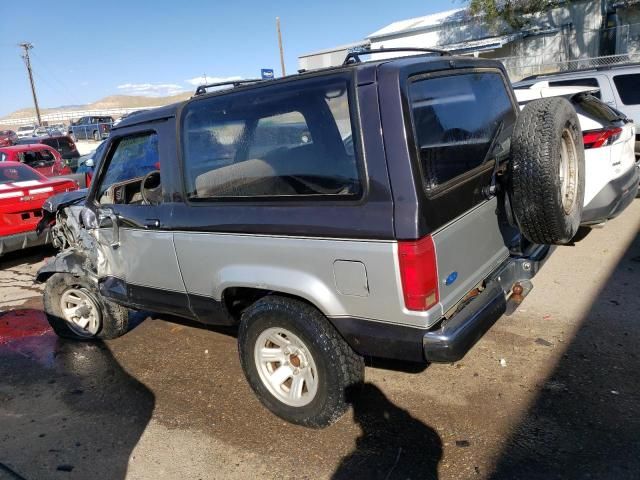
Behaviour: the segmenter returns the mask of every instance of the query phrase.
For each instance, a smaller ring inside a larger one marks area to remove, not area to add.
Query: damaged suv
[[[531,103],[520,113],[502,64],[488,60],[449,56],[445,52],[417,53],[408,57],[363,62],[351,53],[343,66],[267,81],[237,84],[208,94],[204,85],[189,101],[132,115],[113,128],[90,189],[85,194],[53,197],[40,227],[52,225],[61,253],[38,272],[38,280],[46,283],[43,301],[50,324],[59,335],[78,339],[113,338],[126,333],[129,308],[178,315],[213,325],[237,325],[240,361],[249,383],[266,408],[290,422],[318,428],[334,422],[347,408],[346,390],[363,381],[365,355],[420,362],[451,362],[462,358],[500,316],[514,309],[531,289],[530,281],[552,250],[551,245],[570,242],[580,223],[584,191],[584,152],[576,113],[566,99],[550,98]]]

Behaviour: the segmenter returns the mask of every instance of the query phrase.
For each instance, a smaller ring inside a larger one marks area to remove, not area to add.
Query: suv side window
[[[627,74],[623,75],[617,75],[612,78],[614,82],[620,98],[623,104],[628,105],[636,105],[640,104],[640,74]]]
[[[186,190],[188,199],[197,200],[228,198],[286,198],[306,196],[317,196],[349,199],[360,195],[362,191],[361,182],[353,147],[347,148],[352,134],[348,76],[335,74],[334,78],[311,79],[288,84],[276,84],[197,100],[187,105],[183,119],[182,142]]]
[[[422,177],[427,193],[435,193],[436,189],[461,176],[475,170],[493,157],[487,153],[493,138],[500,130],[500,135],[495,143],[494,150],[497,154],[499,147],[504,152],[508,152],[510,145],[509,140],[516,116],[513,105],[501,75],[497,73],[473,72],[464,74],[414,78],[410,85],[409,90],[414,129]]]
[[[598,88],[601,88],[597,79],[593,77],[588,78],[579,78],[564,80],[550,81],[549,84],[550,87],[563,86],[582,86]],[[601,98],[601,94],[600,89],[596,92],[592,92],[591,95],[592,95],[599,99]]]
[[[100,204],[142,204],[141,185],[143,177],[153,171],[160,170],[157,136],[154,132],[122,138],[118,140],[107,162],[106,172],[102,175],[96,198]]]

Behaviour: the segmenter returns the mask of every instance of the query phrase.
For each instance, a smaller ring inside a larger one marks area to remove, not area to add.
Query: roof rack
[[[451,56],[452,54],[446,50],[435,48],[385,48],[381,49],[373,49],[350,52],[346,55],[343,65],[347,65],[355,63],[361,63],[360,55],[367,55],[373,53],[382,53],[405,52],[430,53],[436,53],[442,56]]]
[[[202,85],[198,86],[194,95],[195,96],[201,95],[207,93],[207,88],[217,87],[231,85],[235,88],[243,84],[254,83],[264,81],[261,79],[240,79],[236,80],[221,82]]]

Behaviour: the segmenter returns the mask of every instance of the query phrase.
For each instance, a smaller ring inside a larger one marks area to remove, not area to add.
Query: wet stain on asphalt
[[[142,384],[128,374],[113,357],[108,347],[100,342],[76,342],[59,339],[52,332],[42,311],[34,310],[16,310],[0,315],[0,416],[3,425],[0,431],[0,461],[14,473],[25,478],[125,478],[130,455],[151,417],[155,403],[154,395]]]

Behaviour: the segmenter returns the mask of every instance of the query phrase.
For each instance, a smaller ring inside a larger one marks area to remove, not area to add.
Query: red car
[[[59,193],[75,190],[79,187],[74,181],[62,178],[48,178],[22,163],[8,161],[0,163],[0,256],[6,253],[28,247],[44,244],[50,242],[48,232],[39,236],[35,233],[36,226],[42,215],[42,208],[44,201],[50,197]]]
[[[17,135],[14,131],[10,130],[0,130],[0,147],[15,145],[18,141]]]
[[[55,149],[47,145],[41,144],[28,144],[26,145],[18,145],[0,148],[0,162],[4,162],[9,161],[22,163],[36,170],[40,173],[48,177],[72,174],[71,169],[65,164],[60,155]]]

